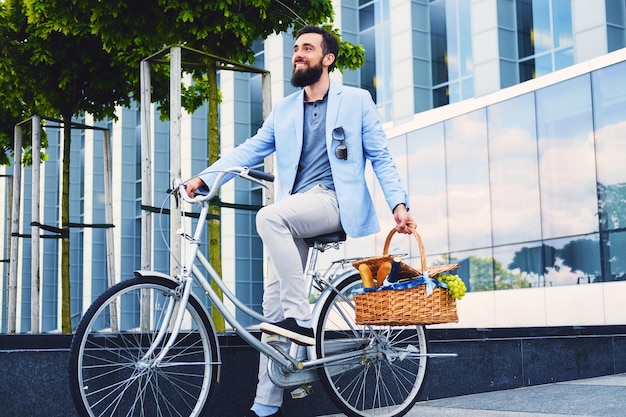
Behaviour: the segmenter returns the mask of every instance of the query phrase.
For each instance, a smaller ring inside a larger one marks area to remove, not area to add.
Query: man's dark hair
[[[303,34],[310,33],[314,33],[322,35],[322,46],[324,55],[330,53],[334,55],[335,59],[329,67],[329,72],[331,72],[335,67],[336,60],[338,56],[339,50],[339,43],[336,37],[330,32],[326,30],[316,26],[312,25],[307,25],[302,28],[298,31],[296,35],[296,39],[300,37]]]

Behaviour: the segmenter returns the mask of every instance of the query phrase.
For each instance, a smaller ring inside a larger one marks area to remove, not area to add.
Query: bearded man
[[[349,237],[358,238],[378,232],[380,228],[364,175],[366,160],[370,161],[395,221],[397,232],[409,234],[416,224],[408,213],[408,197],[390,153],[375,105],[368,91],[331,82],[329,74],[333,69],[339,50],[338,41],[332,33],[315,26],[306,26],[297,33],[293,51],[292,85],[303,88],[279,102],[256,134],[186,183],[186,190],[190,197],[214,182],[216,172],[232,166],[254,166],[275,151],[278,183],[276,202],[261,209],[256,216],[257,230],[267,251],[269,264],[267,284],[263,295],[263,312],[267,322],[261,323],[262,341],[270,334],[282,335],[301,345],[315,345],[315,339],[311,324],[311,313],[304,273],[309,248],[304,239],[343,230]],[[247,417],[282,416],[283,390],[272,383],[267,374],[267,357],[261,354],[256,397]]]

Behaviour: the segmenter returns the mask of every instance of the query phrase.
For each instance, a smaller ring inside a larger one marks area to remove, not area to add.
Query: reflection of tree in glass
[[[465,281],[469,291],[486,291],[498,289],[527,288],[531,286],[530,282],[519,274],[515,274],[503,267],[502,263],[491,258],[482,258],[471,256],[460,262],[461,268],[465,267],[469,271],[465,273],[469,276],[469,287],[467,284],[467,279],[463,275],[459,274]]]
[[[513,260],[508,266],[509,269],[518,269],[523,273],[536,276],[537,283],[539,286],[542,276],[547,272],[548,268],[555,266],[556,258],[556,249],[548,245],[542,244],[541,246],[533,247],[523,247],[518,251],[515,252]]]
[[[623,233],[615,230],[626,227],[626,183],[622,183],[606,186],[601,183],[597,183],[598,197],[598,212],[600,227],[600,231],[609,231],[609,234],[601,233],[601,246],[605,261],[605,280],[620,280],[625,278],[626,270],[626,239]]]
[[[563,260],[563,264],[569,266],[574,271],[578,271],[588,276],[602,275],[601,274],[599,259],[599,242],[589,239],[578,239],[569,242],[558,251],[558,256]]]
[[[599,216],[600,226],[601,230],[611,230],[626,227],[626,209],[626,183],[622,183],[606,186],[600,183],[597,184],[598,196]]]
[[[611,275],[610,280],[626,280],[626,232],[621,232],[612,234],[609,239],[610,253],[610,259],[609,257]]]

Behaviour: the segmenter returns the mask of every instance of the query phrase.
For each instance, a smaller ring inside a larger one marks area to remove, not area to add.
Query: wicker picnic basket
[[[355,294],[356,316],[356,323],[362,325],[386,325],[397,326],[435,324],[439,323],[458,322],[458,318],[455,300],[451,297],[446,289],[436,285],[431,294],[427,295],[426,285],[419,285],[412,288],[397,290],[381,290]],[[417,270],[402,261],[400,271],[400,280],[413,278],[423,275],[426,270],[429,278],[434,278],[438,275],[458,268],[458,264],[437,265],[428,267],[423,242],[418,232],[413,229],[412,233],[417,241],[420,254],[421,269]],[[394,256],[388,253],[390,242],[395,232],[393,228],[386,238],[382,256],[361,259],[353,262],[353,266],[358,269],[359,265],[366,263],[371,269],[374,277],[383,262],[392,260]]]

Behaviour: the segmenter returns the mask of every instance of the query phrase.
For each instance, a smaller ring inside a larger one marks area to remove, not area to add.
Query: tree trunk
[[[208,82],[208,165],[212,164],[219,158],[220,152],[220,144],[218,126],[218,106],[217,69],[215,60],[208,60],[207,66]],[[221,210],[219,206],[215,205],[210,205],[209,210],[209,261],[219,275],[222,276],[221,249]],[[225,331],[225,322],[224,318],[214,306],[212,306],[212,317],[217,331],[221,332]],[[212,281],[212,287],[222,299],[222,290]]]
[[[71,116],[63,116],[63,148],[62,171],[61,217],[61,227],[62,231],[61,246],[61,311],[62,333],[72,333],[71,314],[70,275],[70,234],[69,230],[70,214],[69,204],[70,180],[71,120]]]

